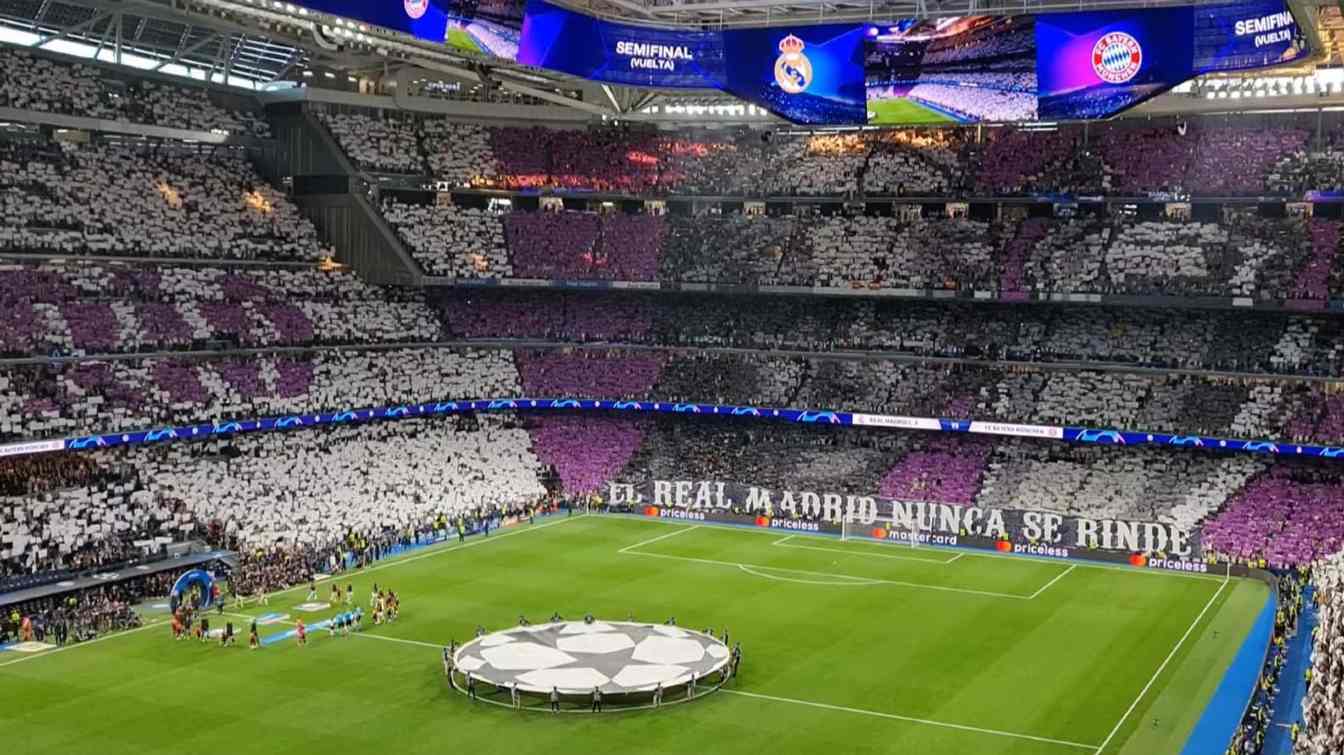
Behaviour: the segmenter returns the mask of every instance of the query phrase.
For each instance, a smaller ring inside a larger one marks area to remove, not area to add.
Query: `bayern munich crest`
[[[798,94],[806,90],[812,81],[813,73],[811,62],[803,53],[805,42],[790,33],[779,42],[778,47],[781,54],[775,62],[774,73],[776,82],[782,90],[789,94]]]
[[[406,13],[411,19],[420,19],[427,12],[429,4],[429,0],[403,0],[403,6]]]
[[[1143,54],[1140,44],[1133,36],[1123,32],[1111,32],[1102,36],[1094,46],[1092,54],[1092,66],[1098,77],[1109,84],[1123,84],[1133,79],[1141,67]]]

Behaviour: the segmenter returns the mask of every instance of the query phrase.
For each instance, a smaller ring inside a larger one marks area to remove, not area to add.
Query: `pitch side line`
[[[1057,575],[1043,586],[1034,592],[1029,599],[1034,599],[1040,595],[1064,577],[1077,568],[1075,563]]]
[[[444,645],[436,644],[423,641],[366,633],[361,630],[347,636],[353,637],[360,637],[433,648],[442,649]],[[227,612],[223,615],[244,619],[252,619],[256,617],[250,615]],[[290,621],[277,621],[273,624],[294,627],[297,623]],[[317,635],[321,630],[315,630],[313,634]]]
[[[8,661],[0,662],[0,668],[36,659],[79,647],[84,647],[108,640],[133,634],[150,629],[167,625],[169,621],[159,621],[131,629],[104,635],[87,642],[65,645],[50,650],[21,657]]]
[[[494,537],[483,536],[480,540],[472,541],[408,557],[389,561],[358,571],[358,576],[388,568],[494,541],[510,536],[543,529],[586,517],[587,513],[571,517],[502,533]],[[0,668],[38,658],[50,656],[62,651],[96,644],[105,640],[126,636],[155,627],[168,625],[170,621],[159,621],[136,628],[102,636],[91,641],[63,646],[47,651],[11,660],[0,662]],[[300,584],[267,595],[272,597],[294,591],[301,588],[306,590],[307,586]],[[245,615],[250,619],[255,617],[251,615]],[[348,573],[343,576],[356,576]]]
[[[866,556],[895,560],[900,560],[922,562],[943,565],[949,564],[958,559],[963,554],[958,554],[950,559],[934,559],[888,554],[849,550],[841,548],[830,548],[785,542],[796,536],[791,535],[772,543],[774,546],[840,554]]]
[[[1111,741],[1134,710],[1188,638],[1192,633],[1226,587],[1228,582],[1224,581],[1210,599],[1148,681],[1130,706],[1105,739],[1094,751],[1094,755],[1099,755]]]
[[[686,533],[693,530],[699,529],[702,525],[692,525],[666,534],[642,541],[638,543],[624,547],[617,552],[621,553],[625,553],[637,548],[660,541]]]
[[[1045,737],[912,717],[896,714],[825,703],[780,697],[732,689],[723,688],[719,691],[727,694],[771,701],[863,715],[931,726],[1003,737],[1027,740],[1086,750],[1093,749],[1093,745]]]
[[[748,564],[707,559],[644,552],[631,550],[632,545],[617,552],[620,554],[660,558],[696,563],[731,567],[741,570],[745,567],[836,579],[850,579],[856,582],[863,581],[875,585],[879,584],[983,596],[1019,600],[1030,600],[1029,596],[898,581],[835,573],[813,571],[756,564]],[[679,534],[686,530],[682,530],[672,534]],[[827,583],[833,585],[837,583]]]

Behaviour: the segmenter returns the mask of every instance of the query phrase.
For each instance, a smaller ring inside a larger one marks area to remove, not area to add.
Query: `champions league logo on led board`
[[[429,5],[429,0],[403,0],[403,6],[406,13],[411,19],[419,19],[424,16],[428,9]]]
[[[813,80],[813,71],[811,62],[802,52],[806,44],[796,36],[789,34],[780,41],[778,48],[781,54],[775,61],[774,70],[775,80],[782,90],[789,94],[799,94],[806,90]]]
[[[1092,52],[1092,65],[1097,77],[1110,84],[1122,84],[1133,79],[1140,69],[1143,58],[1142,48],[1134,37],[1124,32],[1111,32],[1101,37],[1096,43]]]

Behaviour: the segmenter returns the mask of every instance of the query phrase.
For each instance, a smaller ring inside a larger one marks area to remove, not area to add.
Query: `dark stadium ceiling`
[[[190,67],[194,76],[260,90],[273,82],[301,80],[302,72],[335,71],[354,77],[385,78],[408,70],[461,84],[466,91],[491,90],[580,109],[593,116],[626,117],[656,102],[727,106],[741,103],[720,93],[691,91],[659,92],[600,85],[551,72],[488,59],[296,7],[281,0],[0,0],[0,32],[60,53],[64,43],[79,43],[116,62],[153,71]],[[1062,11],[1089,8],[1176,5],[1178,0],[1091,0],[1023,2],[1000,0],[897,0],[794,2],[787,0],[559,0],[587,12],[644,24],[755,25],[856,19]],[[1337,6],[1292,2],[1300,19],[1311,18],[1325,54],[1322,64],[1340,65],[1344,43],[1344,22]]]

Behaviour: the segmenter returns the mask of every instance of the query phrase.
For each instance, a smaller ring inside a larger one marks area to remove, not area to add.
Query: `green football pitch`
[[[298,613],[307,586],[275,595],[267,607],[228,608],[245,635],[237,648],[172,639],[161,613],[143,628],[36,655],[0,654],[0,731],[16,753],[37,754],[187,753],[597,753],[881,753],[958,754],[1178,753],[1267,597],[1260,582],[828,538],[604,514],[546,520],[423,550],[336,578],[366,605],[373,582],[402,596],[399,621],[341,638],[316,631],[305,648],[288,639],[254,652],[246,649],[246,614],[281,612],[315,622],[336,612]],[[740,674],[718,692],[662,710],[557,716],[474,703],[447,686],[440,661],[441,645],[470,638],[477,626],[506,629],[522,614],[539,622],[554,613],[661,622],[672,614],[685,627],[727,629],[744,650]],[[262,636],[287,628],[271,624]]]
[[[957,123],[954,119],[920,104],[903,98],[880,100],[868,100],[867,107],[871,114],[868,122],[873,125],[912,125]]]
[[[484,52],[474,39],[466,32],[458,28],[449,27],[446,36],[446,41],[449,46],[466,52],[475,53],[480,53]]]

